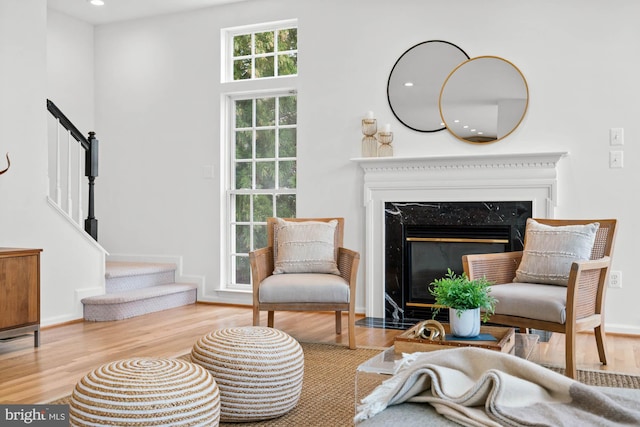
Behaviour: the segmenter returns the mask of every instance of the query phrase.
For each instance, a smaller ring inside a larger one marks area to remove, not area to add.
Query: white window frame
[[[233,37],[237,35],[292,28],[298,28],[297,18],[261,24],[221,29],[221,36],[222,45],[221,54],[221,81],[222,85],[221,106],[221,133],[220,156],[222,176],[221,207],[220,216],[223,220],[220,225],[220,235],[224,238],[220,243],[221,290],[236,292],[251,292],[251,285],[239,284],[231,282],[234,275],[232,257],[235,254],[231,252],[235,237],[232,232],[235,221],[235,206],[231,206],[232,193],[239,193],[235,188],[235,169],[234,130],[235,112],[233,108],[235,100],[277,96],[297,95],[297,74],[292,75],[257,78],[242,80],[233,80]],[[297,189],[249,190],[245,192],[255,194],[259,192],[264,192],[270,194],[297,194]],[[251,240],[253,246],[253,234]]]
[[[222,56],[221,61],[221,83],[255,81],[294,77],[298,74],[282,76],[277,76],[277,67],[278,63],[277,58],[278,53],[277,48],[275,52],[276,58],[275,64],[276,70],[276,75],[272,77],[267,77],[255,78],[255,61],[252,61],[252,78],[244,80],[233,80],[233,40],[234,36],[248,34],[252,34],[252,41],[251,45],[252,51],[250,57],[256,58],[262,56],[271,56],[271,54],[267,55],[256,55],[254,51],[254,45],[253,34],[268,31],[274,31],[298,27],[298,23],[297,19],[285,20],[253,25],[226,28],[221,30],[221,43],[222,41],[221,52]]]
[[[272,208],[275,215],[276,207],[276,196],[283,194],[292,194],[297,196],[297,188],[279,188],[279,174],[275,176],[276,184],[274,189],[235,189],[235,153],[234,146],[235,116],[233,109],[235,101],[240,100],[276,97],[297,96],[297,92],[293,88],[282,89],[247,93],[247,92],[227,94],[224,104],[227,112],[228,122],[227,127],[228,131],[226,140],[227,154],[224,158],[226,165],[226,182],[224,203],[225,208],[224,223],[226,239],[225,240],[224,255],[226,262],[225,288],[237,290],[251,290],[251,284],[239,284],[232,280],[234,276],[234,267],[232,258],[239,254],[233,251],[235,238],[233,231],[237,222],[235,218],[235,206],[232,202],[233,195],[243,194],[252,195],[260,194],[273,195]],[[293,160],[297,162],[297,157],[291,157],[279,158],[276,145],[275,157],[257,160],[254,156],[246,162],[254,164],[264,161],[288,161]],[[297,128],[297,125],[274,125],[275,129]],[[247,225],[263,224],[261,221],[255,221],[251,218]],[[250,247],[254,249],[253,233],[251,233]],[[255,186],[255,174],[252,174],[252,187]],[[253,213],[253,204],[251,204],[251,213]]]

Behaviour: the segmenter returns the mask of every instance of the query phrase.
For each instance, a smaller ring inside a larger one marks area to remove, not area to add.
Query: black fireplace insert
[[[462,274],[462,256],[467,254],[482,253],[492,253],[510,251],[512,247],[510,238],[511,226],[456,226],[409,225],[403,228],[404,233],[404,255],[403,288],[405,312],[410,312],[414,316],[431,315],[435,300],[429,291],[429,286],[435,279],[443,278],[443,273],[451,269],[457,274]],[[448,313],[444,309],[436,317],[443,321],[448,321]]]
[[[434,299],[429,292],[430,283],[446,274],[449,268],[458,274],[462,273],[462,255],[474,253],[489,253],[522,250],[526,219],[531,217],[532,202],[528,201],[501,202],[385,202],[385,318],[406,321],[432,318]],[[448,322],[448,310],[440,310],[436,319]]]

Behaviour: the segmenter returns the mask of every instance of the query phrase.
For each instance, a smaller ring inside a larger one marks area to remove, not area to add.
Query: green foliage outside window
[[[252,109],[253,101],[251,98],[246,100],[240,100],[236,101],[235,109],[236,113],[235,115],[236,129],[248,128],[252,128]]]
[[[234,189],[231,200],[234,213],[232,219],[232,258],[235,277],[234,282],[238,284],[250,284],[250,267],[248,261],[248,253],[252,250],[266,246],[267,233],[266,228],[267,217],[296,217],[297,153],[297,101],[295,95],[285,95],[236,100],[234,104],[235,112],[234,141]]]
[[[267,129],[265,130],[257,130],[255,142],[256,142],[256,158],[275,158],[275,129]]]
[[[292,218],[296,217],[296,198],[294,194],[284,194],[276,196],[276,216],[283,218]]]
[[[279,129],[279,157],[296,157],[296,139],[297,137],[295,128],[288,128],[284,129]]]
[[[234,80],[242,80],[251,79],[252,77],[251,65],[252,63],[251,59],[241,59],[239,60],[234,60]]]
[[[264,78],[279,76],[297,75],[297,28],[284,29],[247,34],[233,35],[233,80],[242,80]]]
[[[275,48],[274,37],[274,31],[267,31],[269,32],[255,33],[255,53],[258,54],[273,53]]]
[[[243,35],[238,35],[233,38],[234,47],[233,54],[234,57],[246,56],[251,54],[251,34],[245,34]]]

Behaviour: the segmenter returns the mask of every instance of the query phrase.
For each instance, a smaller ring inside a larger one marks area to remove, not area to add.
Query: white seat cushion
[[[264,303],[349,303],[350,299],[350,291],[348,282],[340,276],[332,274],[312,273],[303,273],[299,274],[281,274],[269,276],[261,282],[259,292],[259,302]]]
[[[495,311],[496,314],[516,316],[553,322],[563,324],[566,322],[566,298],[567,288],[562,286],[516,282],[507,284],[491,286],[491,295],[498,300]]]

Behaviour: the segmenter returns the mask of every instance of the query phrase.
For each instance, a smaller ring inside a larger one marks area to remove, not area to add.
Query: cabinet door
[[[32,255],[28,256],[21,256],[0,258],[0,329],[39,323],[39,300],[38,277],[39,273],[38,256]]]

